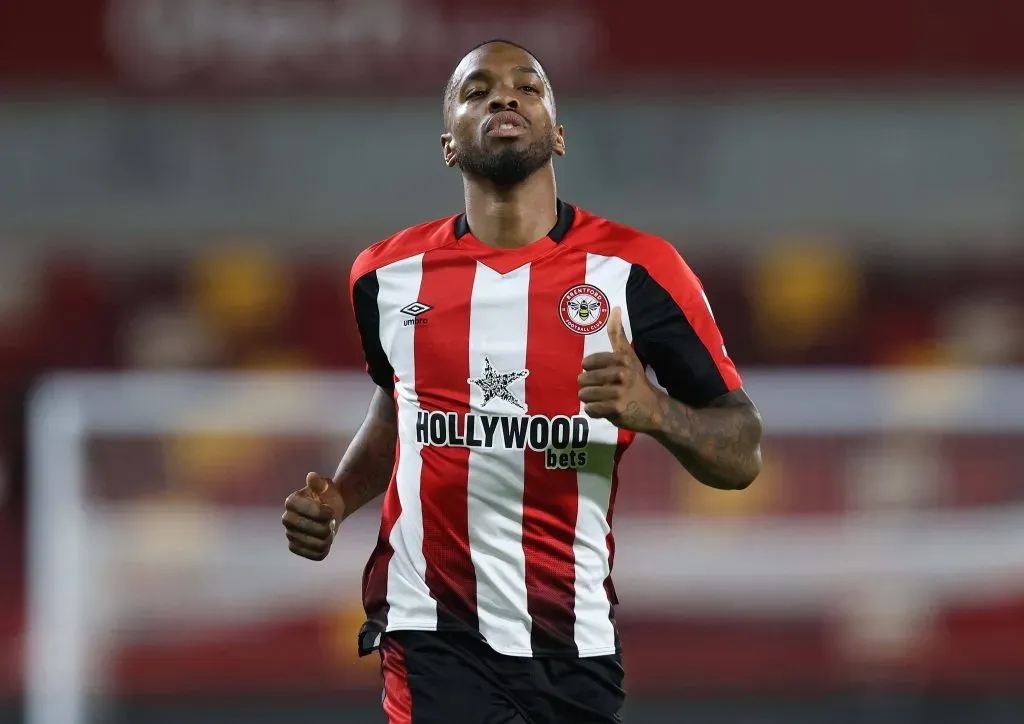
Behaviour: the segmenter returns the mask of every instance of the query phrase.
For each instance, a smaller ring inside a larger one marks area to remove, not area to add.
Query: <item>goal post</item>
[[[26,649],[26,724],[101,724],[105,719],[108,651],[124,636],[173,636],[177,628],[289,613],[343,589],[357,604],[361,556],[333,557],[320,576],[290,558],[276,522],[285,491],[300,486],[305,469],[334,463],[361,422],[374,390],[364,374],[131,373],[52,376],[39,385],[28,405],[29,622]],[[821,607],[866,579],[899,580],[927,600],[966,601],[997,591],[1024,594],[1019,570],[1024,557],[1024,500],[1009,499],[966,508],[866,506],[837,520],[836,516],[754,516],[726,529],[714,517],[616,514],[618,589],[633,608],[730,611],[739,616]],[[855,437],[935,439],[941,436],[1008,436],[1024,444],[1024,369],[917,372],[852,371],[752,371],[744,378],[767,423],[766,457],[780,440]],[[165,495],[160,491],[195,472],[221,480],[219,451],[190,451],[189,472],[156,473],[150,465],[181,439],[196,436],[222,440],[244,437],[264,461],[296,474],[283,480],[255,478],[247,505],[232,506],[229,491],[215,499],[207,494]],[[377,520],[366,510],[338,533],[368,553],[376,536]],[[669,576],[657,556],[664,549],[674,551]],[[631,480],[624,474],[619,497],[629,497]],[[137,491],[159,492],[140,501]]]

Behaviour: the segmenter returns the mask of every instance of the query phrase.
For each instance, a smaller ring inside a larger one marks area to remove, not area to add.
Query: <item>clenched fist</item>
[[[289,550],[299,556],[316,561],[323,560],[329,552],[333,541],[338,521],[343,518],[345,511],[345,503],[336,486],[316,473],[308,473],[305,487],[291,494],[286,500],[282,522],[286,530],[289,543]]]

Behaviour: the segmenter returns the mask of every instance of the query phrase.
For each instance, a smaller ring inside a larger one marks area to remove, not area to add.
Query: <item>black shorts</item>
[[[613,724],[620,722],[624,699],[622,659],[617,655],[587,658],[520,658],[498,654],[484,643],[467,634],[440,632],[410,632],[385,633],[380,644],[384,690],[383,705],[390,724]]]

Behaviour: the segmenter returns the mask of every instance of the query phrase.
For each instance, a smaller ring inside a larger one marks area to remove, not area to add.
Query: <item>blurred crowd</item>
[[[309,571],[287,556],[276,526],[280,502],[311,466],[333,467],[348,441],[334,431],[209,431],[191,420],[309,407],[309,400],[207,395],[174,430],[83,433],[81,480],[53,480],[55,491],[81,483],[89,501],[130,502],[115,515],[99,504],[101,537],[47,525],[27,536],[27,409],[33,389],[47,373],[109,371],[357,371],[364,365],[347,289],[351,261],[380,231],[439,215],[458,201],[458,178],[444,173],[435,151],[438,95],[461,50],[488,37],[508,36],[535,50],[550,71],[574,139],[572,161],[558,171],[561,189],[617,220],[641,219],[670,236],[701,280],[740,372],[1011,367],[1010,387],[1024,379],[1024,115],[1024,3],[1001,0],[692,3],[531,0],[508,7],[468,0],[49,0],[0,5],[0,721],[29,688],[25,652],[30,630],[62,630],[47,618],[30,628],[30,574],[67,570],[39,563],[28,543],[63,552],[108,578],[68,583],[67,599],[90,616],[104,608],[90,589],[109,605],[94,681],[117,721],[235,721],[230,712],[207,718],[186,713],[238,694],[257,703],[237,720],[271,722],[267,700],[284,701],[287,720],[320,714],[305,692],[362,691],[374,711],[362,718],[343,697],[326,699],[325,715],[351,722],[377,720],[379,667],[351,649],[361,617],[356,568],[334,558],[325,594],[293,601]],[[900,416],[846,431],[805,423],[782,433],[768,419],[764,471],[751,489],[735,496],[699,486],[649,437],[623,458],[616,514],[621,615],[632,693],[673,721],[1017,723],[1024,689],[1023,447],[1014,404],[998,426],[904,424]],[[928,417],[964,407],[992,411],[971,381],[932,407],[933,387],[884,397],[885,405]],[[841,417],[850,410],[786,388],[783,408]],[[373,545],[376,512],[345,524],[355,547]],[[717,692],[751,713],[716,716],[699,701]],[[923,706],[886,709],[883,691],[904,692]],[[117,708],[154,694],[156,716]],[[72,682],[77,671],[63,650],[50,655]],[[979,705],[965,714],[948,702],[959,693]],[[862,718],[834,692],[850,692],[868,713]],[[267,230],[267,237],[217,235],[224,231]],[[202,616],[175,618],[189,600]],[[775,579],[779,563],[792,564],[791,577]],[[995,398],[1012,401],[1000,376]]]

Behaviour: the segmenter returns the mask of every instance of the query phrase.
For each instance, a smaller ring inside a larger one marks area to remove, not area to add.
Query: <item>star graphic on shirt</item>
[[[468,382],[476,385],[482,390],[484,397],[482,404],[485,405],[496,397],[524,411],[528,409],[508,389],[509,385],[518,380],[526,377],[530,373],[527,369],[499,373],[495,371],[489,359],[484,357],[484,372],[482,376],[468,379]]]

